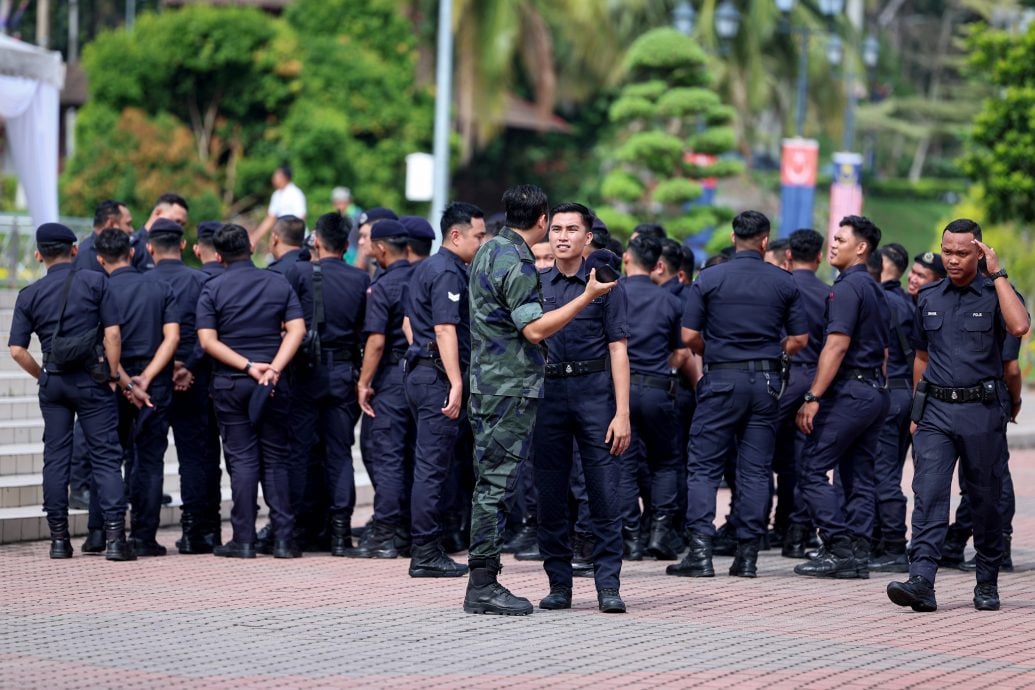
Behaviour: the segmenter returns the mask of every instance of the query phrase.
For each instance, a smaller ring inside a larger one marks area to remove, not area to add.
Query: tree
[[[610,121],[620,128],[610,169],[602,183],[601,194],[612,206],[610,214],[604,212],[605,221],[627,231],[632,218],[663,221],[674,236],[685,237],[715,225],[725,214],[723,210],[710,207],[686,207],[701,195],[699,180],[710,177],[724,177],[741,172],[740,162],[719,159],[714,163],[703,167],[687,162],[687,152],[720,156],[735,148],[736,138],[730,126],[734,113],[712,89],[707,57],[696,43],[673,29],[662,28],[646,32],[629,47],[624,64],[627,80],[609,113]]]

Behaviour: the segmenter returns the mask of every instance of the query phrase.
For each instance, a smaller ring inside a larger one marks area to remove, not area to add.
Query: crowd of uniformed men
[[[462,201],[447,206],[440,222],[441,249],[429,257],[436,232],[426,220],[374,207],[355,219],[333,211],[310,225],[295,215],[274,218],[269,245],[274,261],[264,270],[252,264],[255,237],[240,225],[201,221],[193,248],[200,270],[183,264],[189,204],[176,194],[163,195],[139,231],[124,204],[106,200],[96,208],[93,234],[80,242],[68,227],[48,222],[36,230],[36,253],[48,273],[18,295],[9,342],[13,358],[37,380],[45,424],[43,486],[52,558],[72,558],[68,519],[70,476],[89,478],[89,533],[81,550],[118,561],[167,553],[156,541],[169,428],[176,442],[182,501],[180,554],[295,558],[312,549],[350,558],[409,558],[411,577],[470,576],[463,608],[474,613],[528,614],[533,605],[499,584],[500,552],[543,562],[551,587],[540,608],[570,608],[574,575],[594,577],[601,611],[625,612],[619,579],[623,560],[668,560],[667,575],[713,578],[715,556],[733,556],[730,576],[756,578],[758,551],[778,547],[800,576],[866,579],[872,570],[910,574],[887,588],[892,602],[922,611],[936,609],[933,584],[938,565],[976,570],[975,607],[998,609],[997,572],[1009,568],[1013,503],[1004,426],[1020,409],[1019,341],[1029,328],[1028,314],[976,222],[960,218],[944,228],[940,255],[881,243],[881,231],[865,216],[844,217],[825,254],[823,235],[807,228],[771,240],[769,219],[751,210],[733,219],[730,248],[708,259],[695,279],[696,256],[657,225],[639,225],[625,248],[587,207],[574,202],[549,206],[543,190],[526,184],[506,191],[498,218]],[[374,490],[373,517],[361,530],[351,525],[355,496],[352,453],[357,422],[361,454]],[[230,476],[232,540],[221,542],[221,453]],[[912,533],[908,549],[902,471],[911,444],[914,462]],[[950,483],[957,459],[964,502],[949,526]],[[733,491],[725,522],[715,529],[717,491],[723,482]],[[817,275],[825,255],[838,275],[831,286]],[[270,523],[255,529],[260,484]],[[352,231],[359,240],[351,265],[344,260]],[[28,351],[33,332],[40,338],[42,363]],[[973,534],[976,557],[964,562],[964,546]],[[466,566],[449,557],[468,549]]]

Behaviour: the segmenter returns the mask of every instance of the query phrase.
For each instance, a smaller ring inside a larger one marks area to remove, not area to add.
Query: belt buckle
[[[566,375],[570,375],[574,372],[570,363],[565,365],[564,372]]]
[[[955,401],[958,400],[958,394],[957,392],[954,388],[951,392],[951,400]]]

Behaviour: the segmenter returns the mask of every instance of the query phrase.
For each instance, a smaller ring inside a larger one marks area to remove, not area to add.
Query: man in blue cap
[[[382,220],[400,220],[393,210],[381,207],[375,207],[361,213],[357,221],[357,226],[354,239],[350,237],[350,244],[354,244],[356,248],[356,253],[352,264],[373,274],[377,267],[370,246],[370,236],[373,225]]]
[[[59,223],[46,223],[37,228],[35,257],[47,267],[47,275],[20,291],[14,308],[9,343],[12,358],[39,383],[39,400],[44,422],[43,506],[51,533],[50,558],[71,558],[72,551],[68,527],[68,486],[72,449],[73,418],[78,416],[84,428],[94,490],[104,521],[107,559],[119,561],[135,559],[126,539],[124,525],[126,503],[121,471],[122,456],[117,431],[115,384],[121,351],[118,307],[103,275],[90,271],[76,271],[72,264],[76,252],[74,232]],[[33,332],[38,336],[43,354],[42,367],[28,350]],[[103,333],[103,354],[98,353],[98,332]]]
[[[407,258],[413,266],[429,257],[435,237],[435,231],[427,219],[417,216],[402,216],[400,221],[406,229],[409,237],[407,248]]]

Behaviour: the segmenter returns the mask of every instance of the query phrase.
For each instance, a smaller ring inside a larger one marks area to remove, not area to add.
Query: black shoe
[[[73,548],[67,532],[63,535],[51,535],[51,542],[49,552],[49,559],[69,559],[73,557]]]
[[[669,565],[666,569],[666,574],[675,576],[690,577],[714,577],[715,573],[712,561],[712,537],[694,532],[689,535],[689,553],[677,564]]]
[[[350,517],[345,515],[333,515],[331,519],[330,552],[332,556],[341,557],[345,556],[348,549],[354,548],[351,535],[351,524]]]
[[[398,557],[400,553],[396,545],[395,534],[395,526],[384,523],[376,522],[365,531],[357,547],[345,550],[344,557],[355,558],[372,558],[393,559]]]
[[[781,555],[786,558],[801,559],[806,558],[806,544],[808,529],[802,525],[791,524],[782,539]]]
[[[637,528],[623,527],[622,529],[623,543],[623,559],[631,561],[639,561],[643,559],[644,555],[644,546],[640,536],[640,530]]]
[[[100,554],[105,552],[106,546],[105,533],[103,529],[100,530],[89,530],[88,535],[81,547],[81,552],[91,554]]]
[[[854,536],[851,541],[852,547],[852,555],[856,564],[856,577],[859,579],[869,579],[869,563],[872,553],[872,543],[869,537]]]
[[[892,602],[903,607],[908,606],[918,612],[932,612],[937,610],[937,606],[933,584],[922,576],[916,575],[911,577],[905,582],[891,581],[887,587],[887,595]]]
[[[302,558],[302,551],[296,540],[292,539],[279,539],[275,540],[273,552],[274,558],[283,559]]]
[[[173,499],[171,495],[163,493],[161,496],[161,505],[169,505],[172,503]]]
[[[514,559],[521,561],[543,561],[544,559],[537,542],[533,542],[520,550],[514,553]]]
[[[712,540],[712,556],[735,556],[738,542],[735,536],[735,531],[732,525],[727,520],[716,532],[716,534]]]
[[[882,553],[871,557],[868,564],[868,569],[872,571],[885,572],[907,573],[910,569],[906,552],[906,540],[886,540],[882,543],[884,547]]]
[[[136,560],[136,555],[130,543],[126,538],[123,519],[113,521],[105,521],[105,538],[106,542],[105,559],[112,561],[131,561]]]
[[[213,547],[202,538],[201,523],[191,512],[184,511],[181,515],[181,538],[175,541],[175,545],[179,553],[187,555],[194,555],[211,553]]]
[[[1000,609],[1000,600],[997,585],[993,584],[979,584],[975,587],[973,601],[975,609],[981,611],[996,611]]]
[[[758,539],[739,540],[737,552],[729,571],[730,576],[752,578],[757,578],[757,559],[760,547]]]
[[[782,529],[772,528],[766,536],[766,542],[764,551],[773,548],[782,548],[783,543],[786,535],[786,532]]]
[[[274,542],[274,539],[272,523],[267,523],[256,535],[256,539],[254,544],[256,552],[265,555],[272,555]]]
[[[467,550],[468,546],[468,542],[462,530],[457,529],[442,533],[440,541],[444,551],[448,554],[453,554],[460,553]]]
[[[938,560],[939,567],[948,567],[957,568],[964,562],[965,556],[965,547],[971,535],[971,531],[962,529],[954,524],[949,526],[946,538],[942,545],[940,550],[941,554]]]
[[[241,543],[231,540],[225,544],[214,547],[213,553],[216,557],[250,559],[256,558],[256,545],[252,543]]]
[[[89,510],[90,498],[90,491],[87,487],[80,490],[71,490],[69,496],[69,508],[77,510]]]
[[[658,560],[676,560],[680,551],[685,547],[682,540],[672,527],[673,516],[656,513],[651,522],[650,538],[646,548],[646,554]]]
[[[521,527],[515,532],[513,536],[502,545],[501,550],[504,553],[509,553],[513,554],[527,550],[532,547],[537,547],[537,524],[535,518],[527,517],[522,520]]]
[[[573,552],[572,565],[573,577],[594,577],[594,567],[592,559],[594,544],[592,537],[575,532],[572,538],[572,546]]]
[[[806,548],[811,549],[819,549],[822,545],[822,541],[819,537],[817,530],[810,526],[807,530]]]
[[[868,571],[865,564],[860,565],[854,557],[852,543],[848,537],[836,537],[828,548],[821,548],[819,557],[800,564],[794,568],[794,572],[799,575],[814,577],[845,579],[868,579]]]
[[[158,543],[154,540],[147,541],[135,538],[130,539],[131,545],[135,553],[139,557],[157,557],[164,556],[168,553],[166,547]]]
[[[437,540],[425,545],[416,545],[412,546],[411,560],[408,573],[411,577],[418,578],[462,577],[469,571],[467,566],[456,562],[447,556],[441,545]]]
[[[534,609],[527,599],[513,595],[509,590],[498,583],[497,574],[502,569],[497,559],[470,559],[470,575],[463,605],[464,611],[468,613],[506,615],[530,615]]]
[[[1012,535],[1004,535],[1004,553],[1003,558],[999,567],[999,571],[1012,572],[1014,569],[1011,551],[1011,547]],[[976,571],[977,568],[976,555],[965,561],[958,566],[960,570],[971,572]]]
[[[547,610],[571,609],[572,592],[570,587],[556,585],[551,587],[550,593],[543,598],[539,604],[539,608]]]
[[[603,589],[598,592],[598,607],[601,612],[606,613],[626,613],[626,606],[617,589]]]

